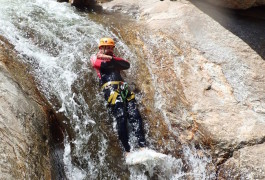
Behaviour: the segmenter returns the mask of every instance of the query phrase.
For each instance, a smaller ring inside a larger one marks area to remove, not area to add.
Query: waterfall
[[[190,147],[183,147],[184,155],[190,164],[191,170],[188,172],[184,171],[184,165],[182,160],[169,155],[165,161],[161,164],[151,164],[139,167],[128,167],[125,163],[118,139],[115,127],[115,122],[110,118],[99,90],[99,86],[96,75],[89,64],[90,56],[97,52],[97,45],[100,38],[106,36],[112,37],[116,40],[117,54],[127,59],[136,59],[137,57],[124,42],[118,33],[112,32],[110,28],[94,21],[90,18],[91,14],[79,11],[67,3],[59,3],[54,0],[29,0],[25,1],[19,0],[14,1],[4,0],[0,0],[0,36],[4,37],[12,44],[20,59],[29,66],[30,72],[36,79],[40,92],[46,97],[57,113],[61,113],[67,118],[62,122],[70,129],[68,133],[65,137],[64,145],[65,149],[63,160],[65,173],[68,179],[149,179],[154,176],[160,179],[185,179],[188,177],[195,179],[210,179],[213,177],[207,177],[206,166],[212,159],[197,156],[194,148]],[[137,71],[132,61],[132,67],[129,73]],[[147,136],[147,140],[153,138]]]

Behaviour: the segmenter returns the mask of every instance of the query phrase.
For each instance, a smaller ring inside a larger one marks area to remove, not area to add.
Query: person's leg
[[[145,137],[144,134],[142,118],[139,111],[136,106],[136,102],[133,98],[133,100],[130,100],[127,104],[128,119],[135,133],[138,140],[138,143],[140,147],[145,147],[146,145]]]
[[[124,147],[126,152],[129,152],[130,150],[130,146],[128,142],[129,138],[128,137],[127,123],[126,110],[124,106],[123,102],[116,102],[116,104],[112,106],[112,113],[115,118],[117,122],[117,126],[119,139],[122,143],[123,147]]]

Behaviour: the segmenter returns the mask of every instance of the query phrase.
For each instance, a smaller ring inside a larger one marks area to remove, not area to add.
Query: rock
[[[265,144],[259,144],[254,146],[246,147],[244,148],[234,152],[232,157],[230,158],[222,165],[220,167],[218,175],[218,179],[265,179]]]
[[[137,41],[141,41],[143,51],[146,57],[144,60],[152,77],[152,84],[155,90],[155,108],[162,112],[165,121],[169,124],[178,124],[179,127],[186,128],[190,128],[186,124],[194,122],[198,125],[198,133],[210,145],[216,164],[220,163],[228,157],[236,150],[244,147],[248,145],[252,145],[264,142],[265,134],[263,130],[265,126],[265,104],[264,100],[265,94],[265,78],[263,70],[265,69],[265,62],[252,48],[236,35],[226,29],[207,15],[205,14],[188,1],[179,1],[175,2],[150,0],[146,1],[129,1],[113,0],[112,2],[104,4],[103,8],[107,10],[113,10],[130,13],[130,8],[139,13],[135,16],[139,19],[142,26],[137,29]],[[137,26],[133,26],[135,31]]]
[[[235,9],[247,9],[251,7],[260,6],[265,5],[265,1],[263,0],[206,0],[209,2],[219,6]]]
[[[265,6],[261,6],[263,7],[258,7],[252,8],[245,10],[238,10],[237,13],[238,14],[242,16],[248,17],[252,18],[265,20]]]
[[[51,179],[51,174],[50,151],[48,142],[49,136],[48,117],[40,101],[29,94],[30,91],[24,91],[22,86],[11,76],[11,74],[3,62],[12,63],[12,61],[7,54],[1,44],[0,49],[0,179]],[[25,80],[29,82],[29,79]]]
[[[95,5],[96,3],[96,1],[94,0],[69,0],[69,3],[75,6],[80,7],[90,7]]]

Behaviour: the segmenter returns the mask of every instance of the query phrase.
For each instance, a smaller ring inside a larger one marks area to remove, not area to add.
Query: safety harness
[[[135,99],[135,94],[132,92],[131,91],[129,95],[128,84],[126,82],[120,81],[110,81],[106,83],[100,88],[103,90],[112,87],[112,85],[116,85],[118,86],[116,90],[111,91],[110,95],[108,99],[108,103],[111,103],[109,104],[114,105],[116,102],[118,96],[120,95],[124,103],[128,102],[134,99]]]

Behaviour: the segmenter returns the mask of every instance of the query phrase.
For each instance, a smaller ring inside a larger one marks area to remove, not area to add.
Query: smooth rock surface
[[[156,108],[163,112],[165,121],[173,124],[178,121],[179,127],[190,121],[197,124],[203,139],[205,139],[212,149],[213,155],[217,158],[217,162],[221,162],[223,158],[227,158],[231,152],[247,145],[251,145],[264,142],[265,134],[264,128],[265,126],[265,78],[264,74],[265,64],[264,60],[247,44],[241,39],[226,29],[210,17],[201,11],[188,1],[157,1],[153,0],[141,1],[129,1],[115,0],[109,3],[103,4],[103,9],[110,10],[119,11],[131,14],[138,19],[142,25],[140,29],[137,33],[138,39],[147,57],[144,60],[152,76],[152,84],[155,88]]]
[[[218,179],[265,179],[265,144],[260,144],[250,147],[246,147],[237,151],[235,151],[232,157],[221,166],[218,175]]]
[[[49,136],[48,118],[43,108],[38,104],[38,100],[26,93],[30,91],[24,91],[22,86],[18,83],[14,79],[3,62],[12,63],[12,61],[2,46],[0,46],[0,179],[51,179],[51,170],[48,140]]]

